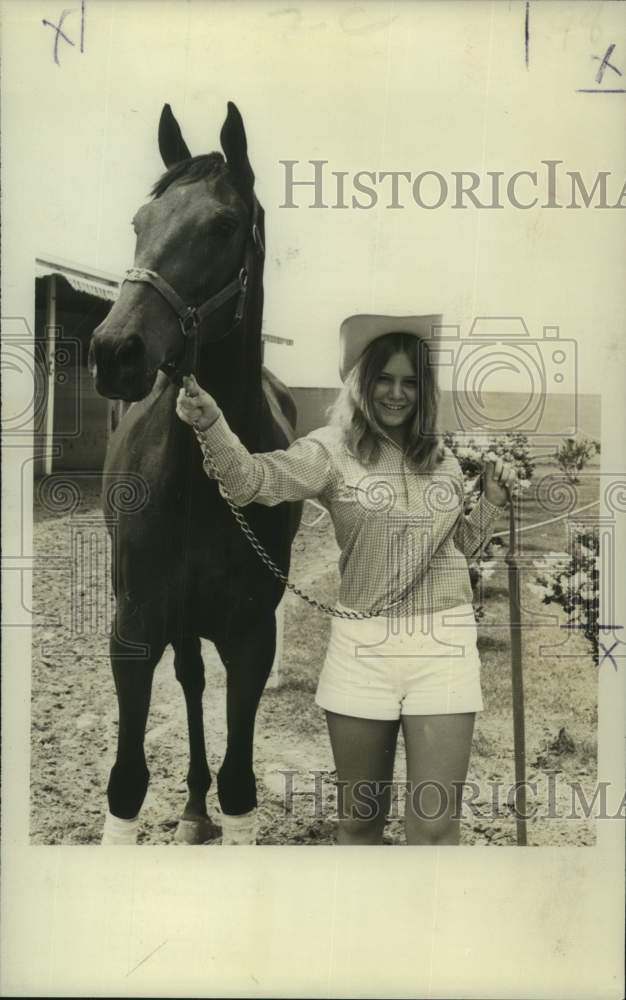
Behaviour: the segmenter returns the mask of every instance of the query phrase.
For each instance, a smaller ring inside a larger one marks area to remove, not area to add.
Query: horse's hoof
[[[178,823],[174,838],[175,844],[181,844],[190,846],[204,844],[215,839],[219,836],[220,832],[214,825],[208,817],[198,817],[193,819],[181,819]]]
[[[222,813],[222,846],[251,846],[256,845],[257,823],[257,811],[254,809],[247,813],[240,815],[231,815]]]

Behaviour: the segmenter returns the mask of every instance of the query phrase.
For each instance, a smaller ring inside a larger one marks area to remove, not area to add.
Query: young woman
[[[427,341],[441,316],[401,317],[358,315],[345,320],[340,331],[340,372],[344,384],[329,424],[295,441],[287,450],[251,455],[229,429],[215,401],[190,378],[176,401],[179,418],[194,426],[203,450],[212,456],[231,498],[239,505],[317,498],[329,510],[341,554],[339,607],[348,616],[333,619],[329,645],[315,700],[325,711],[340,790],[338,844],[380,844],[390,800],[397,736],[402,725],[406,754],[405,832],[408,844],[456,844],[459,840],[460,800],[468,766],[475,715],[482,707],[479,661],[467,559],[481,550],[516,478],[513,468],[499,459],[485,464],[483,493],[469,516],[463,514],[463,474],[455,457],[441,443],[437,430],[438,395],[435,371],[429,360]]]

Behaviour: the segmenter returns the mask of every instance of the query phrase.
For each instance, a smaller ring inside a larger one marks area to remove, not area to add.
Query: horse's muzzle
[[[130,401],[136,401],[145,397],[150,391],[154,382],[155,372],[149,370],[144,342],[138,334],[132,334],[121,337],[104,330],[96,330],[91,341],[88,358],[88,368],[94,379],[96,391],[107,398],[119,398]]]

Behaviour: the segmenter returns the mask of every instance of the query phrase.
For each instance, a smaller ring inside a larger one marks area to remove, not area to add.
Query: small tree
[[[458,459],[464,478],[464,514],[469,514],[480,497],[481,489],[481,473],[485,460],[501,457],[505,461],[514,465],[518,476],[517,491],[523,491],[529,487],[534,468],[527,436],[517,432],[508,432],[500,435],[478,432],[469,437],[446,431],[443,435],[444,443]],[[483,548],[481,557],[469,561],[470,580],[474,593],[474,607],[477,621],[484,616],[484,609],[478,598],[479,585],[488,581],[494,574],[496,565],[495,548],[502,544],[498,539],[490,539]]]
[[[568,617],[568,625],[581,631],[590,644],[594,663],[598,666],[599,631],[598,627],[600,594],[599,579],[599,533],[597,527],[586,525],[572,525],[571,553],[550,553],[543,559],[533,563],[539,571],[535,585],[529,585],[541,597],[544,604],[556,603],[562,607]]]
[[[582,433],[578,433],[574,436],[565,438],[562,444],[557,450],[555,454],[556,461],[564,473],[569,483],[577,483],[579,479],[578,475],[594,455],[600,451],[599,443],[593,440]]]

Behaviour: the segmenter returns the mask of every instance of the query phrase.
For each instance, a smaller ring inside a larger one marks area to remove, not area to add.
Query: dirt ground
[[[108,543],[100,512],[96,482],[90,477],[80,485],[78,498],[42,480],[35,512],[35,572],[32,683],[31,840],[37,844],[98,844],[106,806],[106,786],[116,743],[116,701],[108,659],[107,631],[113,599],[108,589]],[[314,703],[314,693],[328,635],[330,621],[290,594],[285,599],[285,636],[278,686],[265,691],[257,717],[255,763],[259,796],[259,844],[328,844],[334,841],[336,818],[333,764],[322,711]],[[562,642],[564,633],[555,625],[543,624],[524,631],[527,767],[531,819],[528,825],[529,845],[589,845],[595,842],[595,821],[584,815],[575,783],[590,802],[596,777],[597,677],[584,637],[566,633],[569,656],[551,656],[540,648]],[[485,710],[477,716],[462,828],[463,845],[515,845],[515,819],[506,794],[514,779],[509,636],[505,626],[508,595],[504,548],[499,550],[498,569],[488,585],[485,616],[479,628]],[[141,817],[140,843],[170,845],[186,797],[187,743],[184,704],[168,650],[156,671],[146,744],[151,783]],[[327,516],[313,527],[301,527],[294,546],[291,578],[313,595],[331,602],[337,594],[336,545]],[[209,765],[216,774],[225,748],[225,690],[223,670],[210,643],[203,643],[207,680],[205,715]],[[400,737],[391,812],[385,839],[388,844],[403,844],[402,811],[403,749]],[[531,570],[523,575],[526,620],[545,622],[561,612],[542,606],[526,586],[535,579]],[[565,547],[563,524],[538,531],[531,541],[536,554]],[[208,799],[211,816],[220,824],[215,782]],[[542,520],[531,497],[527,504],[528,522]],[[304,517],[311,521],[317,512],[307,504]]]

